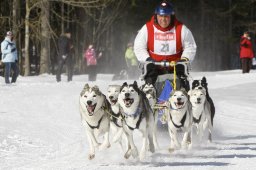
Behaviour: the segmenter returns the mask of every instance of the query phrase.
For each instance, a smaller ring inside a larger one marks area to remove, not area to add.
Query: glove
[[[155,62],[155,60],[150,57],[149,56],[146,60],[146,61],[151,62]]]
[[[181,57],[181,59],[177,61],[180,62],[189,62],[189,59],[186,57]]]
[[[66,55],[62,55],[62,57],[64,60],[68,57]]]
[[[16,51],[16,48],[14,48],[10,51],[12,52]]]

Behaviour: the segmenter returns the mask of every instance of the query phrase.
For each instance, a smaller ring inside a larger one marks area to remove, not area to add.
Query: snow
[[[210,169],[239,170],[255,169],[256,163],[256,113],[255,109],[256,97],[256,70],[252,70],[250,74],[242,74],[240,70],[233,70],[229,71],[209,72],[191,72],[192,79],[199,79],[203,76],[207,77],[209,88],[209,92],[215,104],[216,109],[216,113],[214,121],[213,142],[200,145],[196,145],[190,150],[186,151],[182,150],[176,151],[171,154],[167,150],[170,138],[166,130],[162,130],[158,135],[161,149],[152,154],[148,152],[146,160],[140,162],[132,158],[127,160],[123,158],[123,153],[115,143],[111,143],[111,147],[107,150],[97,151],[95,159],[90,161],[87,157],[88,149],[87,141],[84,130],[81,125],[81,122],[78,103],[79,95],[85,83],[92,85],[98,85],[102,92],[106,94],[107,86],[111,84],[122,84],[124,81],[111,81],[112,75],[98,75],[96,82],[88,82],[88,76],[84,75],[74,76],[72,82],[66,82],[66,75],[62,75],[62,82],[56,83],[54,75],[44,75],[29,77],[23,77],[19,76],[16,84],[12,85],[5,85],[3,77],[0,78],[0,169],[55,169],[65,169],[116,170],[123,169],[127,170],[158,169],[164,170],[171,169],[175,170],[186,169],[206,170]],[[135,135],[136,143],[140,150],[140,134],[136,132]],[[128,82],[133,82],[133,80],[128,80]]]

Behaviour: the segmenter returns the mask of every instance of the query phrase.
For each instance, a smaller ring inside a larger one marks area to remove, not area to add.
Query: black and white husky
[[[215,114],[215,108],[214,103],[212,99],[209,94],[208,89],[208,85],[206,77],[204,77],[200,80],[194,80],[192,83],[192,90],[195,89],[204,89],[206,92],[206,98],[210,105],[211,117],[211,121],[213,126],[213,121]]]
[[[159,149],[159,147],[157,139],[157,129],[158,117],[158,113],[159,115],[158,109],[155,108],[155,106],[157,103],[157,99],[156,88],[152,85],[154,84],[148,83],[147,83],[141,86],[142,91],[145,93],[145,94],[148,100],[154,115],[154,122],[153,139],[154,145],[156,149]]]
[[[107,99],[109,102],[111,106],[112,111],[113,111],[111,116],[110,114],[110,129],[114,136],[113,138],[113,142],[118,142],[123,151],[125,146],[123,142],[126,142],[127,144],[127,139],[125,134],[123,132],[123,127],[122,116],[120,110],[120,106],[118,102],[118,96],[120,92],[121,86],[119,85],[109,85],[107,91]]]
[[[170,113],[166,115],[168,124],[168,129],[171,140],[170,146],[169,148],[169,152],[173,152],[175,150],[180,148],[181,146],[183,149],[187,149],[190,145],[191,143],[191,137],[192,119],[191,104],[188,98],[188,97],[187,93],[185,89],[180,89],[182,90],[173,90],[171,94],[168,101],[169,106],[168,107],[168,113]],[[183,134],[184,132],[183,138],[181,143],[179,142],[177,134],[180,130]]]
[[[210,109],[210,105],[207,99],[206,98],[206,93],[205,89],[193,89],[195,90],[190,90],[188,93],[190,97],[190,101],[192,105],[193,120],[193,124],[196,126],[197,130],[197,134],[199,138],[200,143],[201,142],[204,134],[204,132],[207,128],[208,132],[208,141],[211,142],[212,140],[212,122]]]
[[[81,119],[82,119],[82,124],[85,128],[89,146],[89,152],[88,159],[92,160],[95,156],[95,148],[99,147],[100,150],[103,149],[110,147],[109,138],[109,132],[110,122],[109,117],[107,112],[112,111],[108,108],[110,107],[108,102],[106,98],[101,92],[97,86],[90,87],[87,83],[84,87],[80,94],[79,103]],[[102,144],[100,144],[98,140],[100,135],[104,135],[104,140]]]
[[[121,112],[124,116],[124,120],[123,127],[128,139],[128,149],[126,153],[125,154],[125,158],[129,158],[131,154],[134,158],[138,158],[138,151],[133,139],[133,134],[135,129],[138,129],[141,133],[142,131],[142,146],[139,157],[141,161],[145,158],[148,147],[149,145],[149,150],[152,152],[156,151],[155,150],[153,142],[153,137],[154,121],[153,112],[150,107],[149,103],[145,95],[139,88],[136,81],[134,83],[129,85],[125,82],[121,87],[121,91],[118,98],[118,101],[120,105]]]

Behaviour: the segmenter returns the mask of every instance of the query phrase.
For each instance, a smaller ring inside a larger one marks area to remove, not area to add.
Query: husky
[[[110,112],[110,106],[105,96],[101,92],[97,86],[90,87],[87,83],[84,87],[80,94],[79,102],[80,112],[82,123],[82,124],[85,128],[86,133],[89,145],[89,150],[88,159],[90,160],[94,158],[95,156],[95,148],[99,147],[100,150],[110,147],[109,136],[110,121],[109,118],[108,114],[106,111]],[[98,141],[100,135],[104,135],[104,140],[102,144],[101,145]]]
[[[212,127],[210,107],[208,100],[206,100],[206,91],[203,89],[193,89],[195,90],[190,90],[188,93],[190,97],[190,101],[192,105],[193,123],[196,126],[197,130],[197,134],[201,143],[202,139],[205,130],[208,129],[208,141],[211,142],[212,140],[212,134],[211,136],[212,130],[213,127]]]
[[[157,94],[156,89],[153,84],[149,83],[147,83],[141,86],[141,90],[145,93],[147,100],[148,98],[149,103],[154,115],[154,124],[153,135],[153,139],[154,145],[156,149],[159,149],[159,147],[157,139],[157,129],[158,117],[159,113],[158,110],[155,109],[155,105],[157,104]]]
[[[188,98],[188,96],[186,90],[182,88],[183,89],[177,90],[173,90],[170,95],[168,102],[168,108],[169,114],[166,115],[167,119],[169,135],[170,135],[171,141],[169,149],[169,152],[173,152],[175,150],[180,148],[181,147],[184,149],[186,149],[192,145],[191,140],[192,117],[192,109],[191,104]],[[180,143],[176,134],[180,131],[184,133],[183,138],[181,143]]]
[[[134,81],[134,83],[129,85],[125,82],[121,87],[121,89],[120,93],[118,97],[118,101],[120,105],[121,112],[124,117],[124,121],[123,125],[124,131],[127,136],[128,140],[128,149],[124,156],[127,160],[131,154],[134,158],[138,158],[138,151],[133,139],[133,134],[135,129],[139,130],[142,134],[142,146],[139,157],[142,161],[145,157],[149,145],[149,150],[153,153],[155,150],[153,142],[153,129],[154,121],[153,112],[150,107],[149,103],[145,95],[139,88],[136,81]]]
[[[113,111],[111,116],[110,117],[110,128],[113,132],[114,136],[113,138],[113,142],[118,142],[121,148],[124,149],[124,145],[123,145],[122,141],[127,141],[125,134],[123,132],[123,127],[122,116],[120,111],[120,107],[118,101],[118,96],[120,92],[121,86],[119,85],[109,85],[107,91],[107,99],[109,102],[111,106],[112,111]]]
[[[200,80],[194,80],[192,83],[192,90],[195,89],[205,89],[206,93],[206,98],[210,105],[211,119],[212,124],[213,126],[213,121],[215,114],[215,107],[212,99],[209,94],[208,89],[208,85],[206,77],[204,77]]]

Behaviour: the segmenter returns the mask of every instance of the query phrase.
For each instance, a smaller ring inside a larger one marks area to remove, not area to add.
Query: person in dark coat
[[[59,40],[58,41],[59,54],[58,57],[59,58],[58,67],[56,75],[56,79],[58,83],[59,82],[61,81],[61,77],[62,69],[64,65],[65,63],[67,67],[68,76],[67,74],[67,78],[68,77],[67,81],[72,81],[73,71],[72,72],[73,67],[73,63],[72,59],[71,50],[73,47],[73,46],[71,42],[71,33],[69,29],[66,29],[64,34],[60,36]]]
[[[242,73],[249,73],[252,66],[252,59],[254,58],[254,54],[253,47],[250,36],[249,37],[249,32],[244,32],[243,36],[241,37],[240,44],[240,56],[242,68]]]

